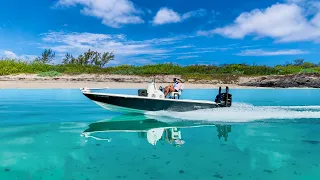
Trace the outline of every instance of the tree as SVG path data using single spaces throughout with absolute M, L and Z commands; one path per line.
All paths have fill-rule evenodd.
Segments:
M 41 57 L 37 57 L 35 61 L 38 62 L 45 64 L 51 62 L 55 57 L 55 52 L 54 52 L 50 49 L 46 49 L 42 52 Z
M 103 67 L 110 61 L 114 59 L 114 55 L 111 51 L 111 53 L 107 52 L 102 54 L 96 51 L 92 51 L 89 49 L 88 51 L 78 56 L 78 58 L 74 58 L 71 54 L 67 53 L 64 58 L 63 60 L 63 64 L 73 64 L 86 65 L 90 65 L 97 66 L 102 68 Z
M 88 51 L 83 54 L 83 58 L 81 64 L 84 65 L 89 65 L 92 61 L 93 58 L 96 53 L 95 51 L 91 51 L 90 48 Z
M 294 65 L 296 66 L 300 66 L 304 63 L 304 59 L 297 59 L 295 60 L 294 61 Z
M 312 68 L 318 66 L 316 64 L 308 62 L 304 62 L 301 66 L 304 68 Z
M 103 53 L 100 61 L 99 67 L 103 67 L 109 62 L 112 60 L 114 60 L 114 55 L 111 51 L 111 53 L 107 52 L 105 53 Z
M 67 53 L 64 58 L 63 60 L 63 64 L 71 64 L 72 63 L 72 59 L 74 59 L 72 55 L 68 53 Z
M 285 66 L 292 66 L 292 62 L 286 61 L 285 64 Z
M 98 61 L 99 59 L 99 53 L 95 51 L 91 51 L 90 48 L 88 51 L 83 54 L 79 56 L 78 55 L 78 59 L 77 64 L 84 65 L 88 65 L 93 64 L 94 61 Z

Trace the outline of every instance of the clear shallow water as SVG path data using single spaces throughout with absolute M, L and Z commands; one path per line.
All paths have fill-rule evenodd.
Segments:
M 320 179 L 320 90 L 287 90 L 241 90 L 235 89 L 231 91 L 235 102 L 231 109 L 217 109 L 183 113 L 176 113 L 160 112 L 155 114 L 139 115 L 124 115 L 104 110 L 86 98 L 77 90 L 0 90 L 0 179 L 73 179 L 77 180 L 112 179 L 259 179 Z M 185 90 L 183 98 L 210 100 L 214 98 L 217 90 Z M 175 127 L 179 128 L 183 145 L 177 146 L 170 136 Z M 137 90 L 107 90 L 114 93 L 136 94 Z M 110 132 L 93 132 L 106 130 Z M 155 139 L 160 138 L 154 146 Z

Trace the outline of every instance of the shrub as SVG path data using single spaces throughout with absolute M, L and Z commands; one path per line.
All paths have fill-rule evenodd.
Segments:
M 308 62 L 304 62 L 300 65 L 278 65 L 273 67 L 267 66 L 262 66 L 254 65 L 252 66 L 244 64 L 226 64 L 222 66 L 204 65 L 197 65 L 183 66 L 171 63 L 147 65 L 141 66 L 123 65 L 111 67 L 102 67 L 95 65 L 84 65 L 71 63 L 54 65 L 46 64 L 36 61 L 32 62 L 10 59 L 2 59 L 0 62 L 0 75 L 5 75 L 21 73 L 35 73 L 40 75 L 38 76 L 54 76 L 61 75 L 58 73 L 74 74 L 93 73 L 97 74 L 102 73 L 106 74 L 137 75 L 149 76 L 158 74 L 169 75 L 182 75 L 188 78 L 206 78 L 234 76 L 241 76 L 245 75 L 249 76 L 262 75 L 279 75 L 301 73 L 306 73 L 310 72 L 315 73 L 320 73 L 320 67 Z M 71 54 L 67 59 L 72 59 Z
M 46 72 L 40 72 L 38 75 L 38 76 L 43 77 L 54 77 L 59 76 L 62 74 L 56 71 L 48 71 Z

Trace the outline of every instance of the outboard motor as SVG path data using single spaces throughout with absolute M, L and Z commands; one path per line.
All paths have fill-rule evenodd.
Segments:
M 230 88 L 226 87 L 226 91 L 225 93 L 221 93 L 221 87 L 219 87 L 219 93 L 216 97 L 215 102 L 219 104 L 219 106 L 224 107 L 230 107 L 232 104 L 232 94 L 229 94 L 229 89 Z

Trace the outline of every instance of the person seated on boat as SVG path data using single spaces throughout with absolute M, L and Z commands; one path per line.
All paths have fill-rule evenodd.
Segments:
M 174 91 L 174 87 L 176 86 L 178 82 L 177 83 L 177 78 L 173 78 L 173 83 L 165 87 L 164 90 L 165 98 L 167 94 L 171 91 L 173 92 Z
M 181 80 L 179 80 L 176 78 L 173 79 L 174 83 L 173 84 L 169 84 L 171 85 L 165 87 L 164 94 L 165 98 L 169 93 L 173 92 L 177 92 L 181 89 L 182 85 L 182 84 Z

